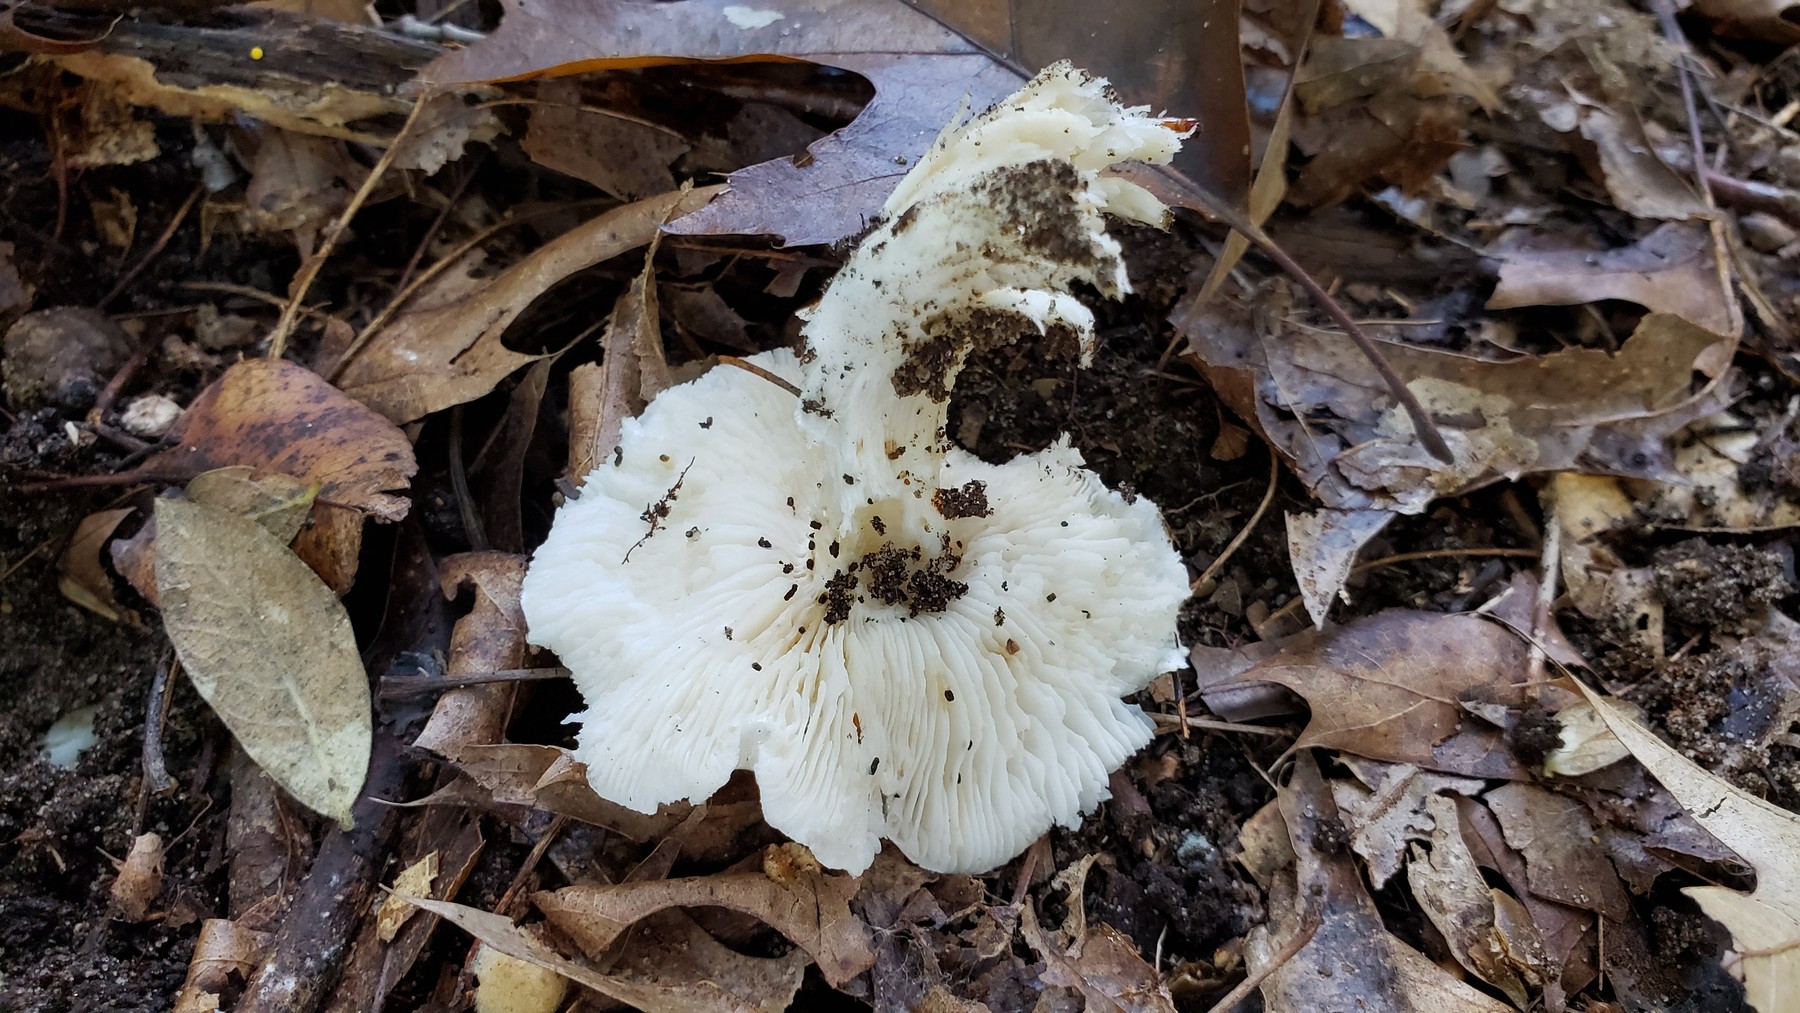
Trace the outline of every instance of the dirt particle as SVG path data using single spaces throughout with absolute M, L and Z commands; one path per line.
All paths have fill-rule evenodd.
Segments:
M 933 505 L 945 519 L 980 518 L 990 516 L 992 512 L 986 493 L 985 483 L 979 480 L 970 480 L 958 488 L 938 488 L 932 496 Z
M 827 581 L 825 592 L 818 597 L 818 602 L 826 606 L 824 621 L 828 624 L 836 624 L 848 618 L 855 600 L 855 592 L 858 581 L 855 575 L 840 571 Z
M 1005 650 L 1010 655 L 1014 655 L 1021 649 L 1015 640 L 1009 638 L 1005 643 Z
M 994 614 L 994 622 L 996 626 L 1003 626 L 1005 622 L 1005 614 L 1002 608 L 996 607 Z
M 759 537 L 757 544 L 762 548 L 767 549 L 772 548 L 772 542 L 766 537 Z
M 1668 617 L 1690 628 L 1742 628 L 1753 621 L 1764 607 L 1791 592 L 1780 556 L 1774 551 L 1752 546 L 1714 545 L 1696 537 L 1656 551 L 1653 574 Z

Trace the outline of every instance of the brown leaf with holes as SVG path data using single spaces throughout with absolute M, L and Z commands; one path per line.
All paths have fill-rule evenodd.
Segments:
M 1523 778 L 1529 774 L 1507 746 L 1503 731 L 1471 716 L 1460 703 L 1465 700 L 1516 707 L 1522 705 L 1528 645 L 1512 631 L 1477 616 L 1390 610 L 1320 633 L 1311 630 L 1284 641 L 1277 653 L 1221 680 L 1199 672 L 1199 687 L 1216 714 L 1235 720 L 1227 690 L 1238 684 L 1266 682 L 1282 685 L 1305 698 L 1312 717 L 1296 746 L 1340 749 L 1360 756 L 1470 777 Z
M 501 341 L 508 327 L 542 294 L 570 275 L 650 243 L 665 222 L 704 205 L 720 189 L 715 187 L 673 192 L 607 211 L 549 242 L 496 276 L 479 279 L 480 256 L 474 254 L 430 283 L 340 368 L 337 379 L 345 392 L 396 422 L 405 422 L 486 395 L 499 381 L 535 358 L 509 349 Z

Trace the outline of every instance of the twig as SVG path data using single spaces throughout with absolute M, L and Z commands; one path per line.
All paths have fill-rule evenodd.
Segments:
M 528 681 L 544 681 L 568 678 L 571 674 L 568 669 L 560 667 L 511 669 L 440 676 L 421 674 L 414 676 L 389 676 L 381 679 L 380 692 L 384 697 L 401 697 L 431 694 L 469 686 Z
M 1269 447 L 1270 469 L 1267 487 L 1263 499 L 1250 519 L 1237 533 L 1220 554 L 1190 585 L 1190 592 L 1198 594 L 1200 588 L 1215 577 L 1225 564 L 1244 543 L 1262 519 L 1272 502 L 1279 484 L 1280 457 L 1274 448 Z
M 1151 717 L 1159 732 L 1188 728 L 1227 733 L 1248 734 L 1281 738 L 1290 737 L 1290 733 L 1282 729 L 1263 726 L 1230 722 L 1220 720 L 1187 716 L 1176 716 L 1152 713 Z
M 1557 511 L 1549 510 L 1546 519 L 1546 529 L 1541 551 L 1539 584 L 1533 605 L 1531 646 L 1527 671 L 1527 683 L 1538 684 L 1543 678 L 1547 653 L 1541 643 L 1551 622 L 1551 612 L 1560 580 L 1560 556 L 1563 531 Z
M 519 895 L 544 854 L 567 824 L 569 817 L 558 814 L 527 855 L 508 887 L 494 907 L 495 912 L 515 918 L 524 912 L 515 909 L 520 899 Z
M 364 916 L 373 886 L 384 865 L 400 822 L 400 810 L 379 800 L 403 796 L 406 778 L 398 743 L 387 732 L 378 729 L 367 783 L 353 810 L 355 826 L 348 830 L 337 828 L 327 834 L 261 966 L 249 980 L 235 1013 L 312 1013 L 325 999 L 355 936 L 354 925 Z
M 721 363 L 739 368 L 758 376 L 798 397 L 802 395 L 802 391 L 798 387 L 763 367 L 738 357 L 729 355 L 720 355 L 717 360 Z
M 1228 1013 L 1240 1004 L 1270 976 L 1309 944 L 1320 926 L 1322 919 L 1316 911 L 1308 919 L 1297 934 L 1277 952 L 1265 966 L 1247 978 L 1210 1008 L 1208 1013 Z
M 205 187 L 196 187 L 186 199 L 157 239 L 135 265 L 122 274 L 112 287 L 98 303 L 98 307 L 102 309 L 120 295 L 126 288 L 165 248 L 200 197 L 205 193 Z
M 163 795 L 175 786 L 167 771 L 162 742 L 162 733 L 172 699 L 173 676 L 180 663 L 178 659 L 170 659 L 167 663 L 156 666 L 147 698 L 141 759 L 144 776 L 133 826 L 134 837 L 140 832 L 145 817 L 150 794 Z
M 396 289 L 404 289 L 410 280 L 429 247 L 454 209 L 459 205 L 463 196 L 486 160 L 486 149 L 473 160 L 472 164 L 462 173 L 461 178 L 446 199 L 443 206 L 423 235 L 401 273 L 396 285 Z
M 319 248 L 301 267 L 291 285 L 287 304 L 270 335 L 267 359 L 279 359 L 282 355 L 311 285 L 354 217 L 373 192 L 405 143 L 425 106 L 434 95 L 428 90 L 417 98 L 404 123 L 344 210 L 328 229 Z

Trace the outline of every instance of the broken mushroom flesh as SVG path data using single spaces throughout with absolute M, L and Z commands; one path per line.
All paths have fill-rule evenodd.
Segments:
M 524 608 L 532 640 L 559 654 L 585 698 L 576 753 L 599 794 L 640 811 L 713 794 L 737 768 L 755 772 L 766 820 L 837 869 L 864 871 L 886 837 L 921 867 L 946 872 L 984 872 L 1012 858 L 1053 824 L 1071 825 L 1106 796 L 1107 776 L 1151 737 L 1149 720 L 1121 698 L 1183 662 L 1174 631 L 1188 576 L 1153 504 L 1108 490 L 1067 442 L 996 465 L 949 444 L 943 426 L 950 390 L 968 354 L 1030 331 L 1057 332 L 1088 349 L 1093 317 L 1067 290 L 1077 279 L 1115 296 L 1128 287 L 1117 245 L 1103 230 L 1113 193 L 1141 213 L 1140 195 L 1099 181 L 1097 169 L 1122 159 L 1166 160 L 1176 142 L 1161 122 L 1110 102 L 1100 82 L 1056 66 L 1014 98 L 947 134 L 901 186 L 907 198 L 858 248 L 810 316 L 804 353 L 769 351 L 751 361 L 801 390 L 801 396 L 750 371 L 723 367 L 659 395 L 560 513 L 525 577 Z M 1011 138 L 1014 158 L 994 154 L 996 137 Z M 1110 147 L 1101 158 L 1086 147 L 1098 137 Z

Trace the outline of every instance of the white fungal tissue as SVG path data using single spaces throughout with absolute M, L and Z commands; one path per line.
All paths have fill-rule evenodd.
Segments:
M 944 433 L 949 396 L 967 355 L 1037 331 L 1093 351 L 1093 316 L 1068 290 L 1078 280 L 1114 298 L 1130 288 L 1117 243 L 1106 234 L 1103 213 L 1156 222 L 1166 211 L 1147 191 L 1100 172 L 1119 161 L 1168 162 L 1182 135 L 1143 109 L 1121 109 L 1100 81 L 1059 63 L 994 108 L 946 132 L 910 173 L 810 315 L 801 354 L 773 350 L 750 361 L 799 388 L 800 395 L 748 370 L 722 366 L 659 395 L 560 513 L 525 577 L 523 603 L 532 641 L 558 653 L 586 699 L 576 752 L 598 794 L 640 811 L 713 794 L 737 768 L 755 772 L 766 820 L 831 866 L 860 874 L 887 838 L 918 865 L 940 872 L 984 872 L 1008 861 L 1054 824 L 1072 826 L 1107 795 L 1107 775 L 1151 738 L 1148 717 L 1120 699 L 1182 663 L 1175 619 L 1189 579 L 1153 504 L 1108 490 L 1067 442 L 993 466 L 952 445 Z

